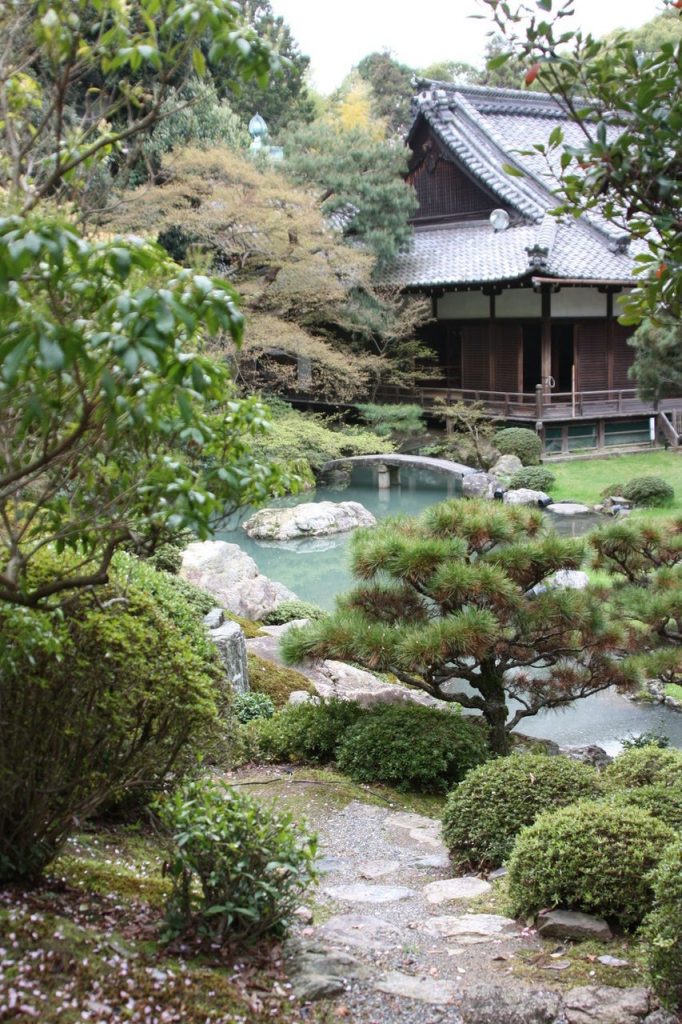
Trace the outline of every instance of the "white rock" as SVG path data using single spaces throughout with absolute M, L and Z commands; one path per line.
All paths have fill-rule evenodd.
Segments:
M 524 469 L 523 464 L 520 458 L 512 454 L 501 455 L 490 471 L 491 475 L 501 478 L 510 478 L 516 473 Z
M 561 502 L 559 503 L 553 503 L 547 506 L 546 511 L 558 515 L 573 516 L 588 513 L 592 510 L 589 507 L 583 504 L 571 502 Z
M 455 982 L 437 979 L 427 976 L 413 976 L 394 971 L 375 982 L 374 987 L 378 991 L 435 1005 L 446 1005 L 453 1002 L 458 991 L 458 987 Z
M 362 879 L 373 880 L 395 872 L 400 868 L 400 862 L 397 860 L 377 859 L 361 863 L 358 867 L 358 874 Z
M 583 590 L 589 586 L 589 575 L 583 571 L 571 570 L 558 570 L 552 578 L 551 583 L 554 588 L 561 589 L 570 589 Z
M 354 501 L 338 502 L 323 501 L 307 503 L 288 508 L 268 508 L 259 510 L 243 524 L 244 531 L 254 539 L 282 541 L 298 539 L 302 537 L 316 537 L 349 531 L 361 526 L 372 526 L 376 524 L 376 518 L 359 503 Z
M 499 484 L 493 475 L 483 472 L 475 472 L 465 475 L 462 479 L 462 493 L 465 498 L 477 498 L 492 499 Z
M 415 891 L 404 886 L 374 885 L 367 883 L 353 883 L 346 885 L 332 886 L 325 889 L 325 893 L 335 899 L 351 902 L 378 904 L 394 902 L 410 898 L 415 895 Z
M 471 936 L 486 938 L 495 938 L 502 934 L 517 931 L 516 922 L 512 919 L 498 915 L 486 914 L 466 914 L 461 916 L 448 915 L 430 917 L 421 925 L 421 929 L 429 935 L 448 938 L 452 937 Z
M 206 541 L 191 543 L 183 553 L 181 575 L 200 588 L 211 594 L 221 606 L 233 614 L 256 620 L 261 619 L 284 601 L 296 599 L 296 595 L 282 584 L 271 580 L 260 574 L 256 562 L 236 545 L 221 541 Z
M 371 673 L 342 662 L 327 660 L 317 664 L 315 687 L 321 697 L 352 700 L 363 706 L 382 704 L 416 703 L 420 705 L 443 708 L 443 703 L 422 692 L 386 682 Z
M 424 887 L 424 893 L 428 902 L 434 904 L 441 904 L 455 900 L 468 899 L 487 893 L 492 888 L 490 883 L 477 877 L 467 876 L 458 878 L 442 880 L 430 883 Z
M 512 505 L 527 505 L 539 507 L 544 507 L 552 502 L 550 498 L 545 492 L 528 488 L 520 488 L 505 492 L 503 500 L 505 504 Z

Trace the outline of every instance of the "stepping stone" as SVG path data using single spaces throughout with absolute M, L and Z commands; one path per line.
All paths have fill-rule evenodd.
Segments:
M 453 1003 L 459 989 L 455 982 L 435 979 L 427 976 L 419 977 L 396 972 L 391 972 L 374 984 L 375 990 L 392 995 L 416 1000 L 434 1005 L 447 1005 Z
M 381 918 L 358 914 L 345 914 L 332 917 L 320 927 L 318 934 L 325 940 L 337 945 L 348 946 L 361 950 L 381 952 L 403 945 L 404 937 L 403 932 L 388 921 Z
M 466 914 L 461 916 L 436 916 L 428 918 L 421 926 L 421 930 L 430 935 L 441 937 L 455 937 L 472 936 L 485 940 L 498 937 L 503 934 L 517 931 L 516 922 L 512 919 L 498 915 L 486 914 Z
M 441 838 L 441 830 L 440 825 L 434 828 L 417 828 L 410 830 L 409 835 L 410 839 L 422 844 L 430 847 L 442 854 L 447 854 L 447 849 Z
M 390 812 L 386 817 L 384 821 L 384 827 L 398 828 L 409 830 L 420 828 L 431 829 L 436 829 L 440 831 L 441 825 L 440 820 L 409 812 Z
M 544 937 L 549 937 L 579 939 L 593 939 L 599 941 L 609 941 L 612 937 L 612 932 L 607 922 L 601 918 L 575 911 L 553 910 L 542 912 L 538 915 L 536 925 L 538 934 Z
M 546 511 L 558 515 L 581 515 L 593 511 L 589 507 L 581 503 L 569 502 L 564 502 L 560 503 L 552 503 L 546 507 Z
M 347 864 L 347 860 L 343 858 L 334 856 L 323 856 L 316 861 L 316 868 L 321 874 L 325 874 L 343 870 Z
M 490 883 L 477 877 L 466 876 L 459 878 L 442 880 L 430 883 L 425 886 L 423 891 L 429 903 L 438 904 L 460 899 L 469 899 L 489 892 L 492 888 Z
M 450 868 L 450 860 L 448 854 L 434 853 L 417 858 L 414 862 L 415 867 L 427 869 L 429 868 L 442 869 Z
M 325 893 L 335 899 L 352 902 L 378 904 L 394 902 L 410 898 L 416 895 L 414 890 L 403 886 L 373 885 L 366 883 L 354 883 L 352 884 L 327 887 Z
M 361 878 L 371 880 L 385 876 L 398 870 L 401 866 L 399 861 L 395 860 L 386 860 L 378 859 L 364 862 L 358 866 L 358 873 Z

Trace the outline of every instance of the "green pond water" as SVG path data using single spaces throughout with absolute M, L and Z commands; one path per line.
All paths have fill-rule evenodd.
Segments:
M 264 575 L 283 583 L 301 598 L 328 610 L 334 609 L 335 596 L 354 586 L 349 564 L 350 534 L 285 542 L 264 542 L 250 539 L 240 525 L 251 514 L 247 511 L 232 519 L 217 537 L 236 544 L 253 558 Z M 607 692 L 580 701 L 566 710 L 544 712 L 523 722 L 519 728 L 520 732 L 572 745 L 597 744 L 613 754 L 619 750 L 624 737 L 647 732 L 668 735 L 671 745 L 682 748 L 682 715 L 662 705 L 635 704 L 617 693 Z M 373 468 L 363 467 L 354 469 L 351 485 L 342 489 L 320 487 L 314 492 L 275 501 L 272 505 L 293 505 L 311 501 L 358 501 L 379 519 L 392 515 L 417 515 L 426 508 L 449 497 L 459 497 L 458 481 L 445 479 L 441 474 L 419 471 L 401 472 L 402 485 L 387 491 L 378 491 Z M 581 536 L 602 521 L 596 514 L 573 517 L 551 516 L 552 526 L 563 535 Z

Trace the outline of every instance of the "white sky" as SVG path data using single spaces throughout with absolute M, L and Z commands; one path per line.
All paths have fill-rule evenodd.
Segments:
M 302 51 L 311 57 L 312 85 L 325 94 L 336 88 L 349 70 L 364 56 L 376 50 L 389 49 L 400 60 L 413 67 L 423 67 L 438 60 L 453 59 L 480 65 L 490 23 L 486 20 L 470 20 L 469 15 L 487 14 L 487 8 L 475 0 L 327 0 L 272 0 L 273 11 L 287 21 Z M 661 0 L 574 0 L 576 19 L 584 30 L 600 35 L 619 27 L 634 27 L 647 21 L 664 8 Z

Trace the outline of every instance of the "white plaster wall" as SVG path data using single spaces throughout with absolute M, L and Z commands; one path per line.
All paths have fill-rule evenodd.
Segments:
M 529 288 L 521 289 L 508 289 L 502 292 L 496 299 L 495 310 L 496 318 L 515 318 L 520 317 L 537 318 L 541 316 L 541 295 Z
M 605 317 L 607 310 L 607 299 L 606 294 L 598 292 L 597 288 L 581 287 L 567 287 L 551 295 L 551 314 L 553 318 L 560 317 L 574 317 L 578 318 Z
M 490 301 L 488 296 L 484 295 L 479 290 L 469 292 L 448 292 L 438 299 L 437 310 L 438 319 L 488 319 L 490 310 Z

